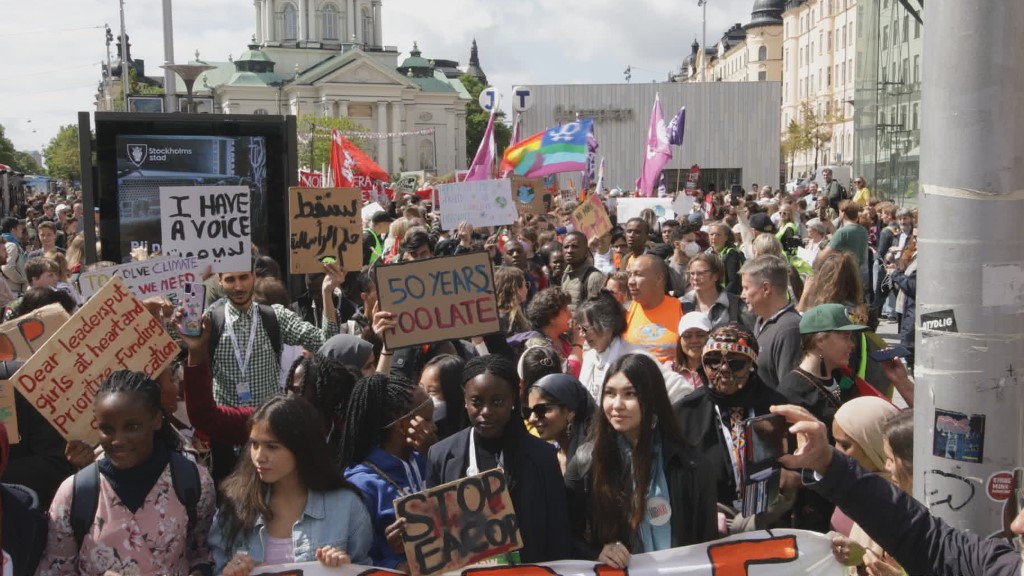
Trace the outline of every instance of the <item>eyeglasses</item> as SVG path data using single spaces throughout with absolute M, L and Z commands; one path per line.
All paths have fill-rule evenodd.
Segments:
M 522 412 L 524 420 L 529 420 L 531 415 L 532 414 L 536 414 L 537 418 L 540 419 L 546 418 L 547 413 L 561 406 L 560 404 L 550 403 L 540 403 L 530 407 L 524 406 Z
M 711 354 L 703 356 L 703 365 L 708 369 L 717 371 L 727 366 L 731 372 L 739 372 L 750 366 L 750 360 L 747 358 L 724 358 L 719 354 Z

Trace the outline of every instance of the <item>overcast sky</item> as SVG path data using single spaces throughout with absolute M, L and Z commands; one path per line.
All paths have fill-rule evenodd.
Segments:
M 492 84 L 508 95 L 513 84 L 624 83 L 623 71 L 631 64 L 633 82 L 665 81 L 669 72 L 678 70 L 694 39 L 701 35 L 701 8 L 692 0 L 383 0 L 384 44 L 397 46 L 404 59 L 415 40 L 427 58 L 456 59 L 465 68 L 472 39 L 477 38 L 482 66 Z M 41 150 L 63 125 L 77 123 L 76 111 L 92 111 L 106 53 L 103 27 L 106 22 L 118 33 L 118 0 L 60 0 L 56 3 L 31 0 L 15 0 L 16 7 L 4 12 L 5 25 L 0 30 L 0 54 L 4 55 L 4 75 L 0 83 L 0 123 L 19 150 Z M 203 60 L 223 61 L 244 51 L 256 27 L 253 0 L 173 0 L 175 60 L 180 63 L 193 59 L 197 48 Z M 125 0 L 126 23 L 134 59 L 145 59 L 147 76 L 162 77 L 163 50 L 161 0 Z M 710 0 L 707 9 L 707 42 L 712 45 L 733 22 L 748 23 L 753 0 Z

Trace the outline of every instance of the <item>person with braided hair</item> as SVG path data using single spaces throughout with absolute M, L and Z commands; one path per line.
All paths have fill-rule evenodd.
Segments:
M 141 372 L 115 371 L 102 383 L 94 401 L 94 415 L 105 456 L 62 483 L 49 510 L 49 534 L 46 549 L 37 574 L 41 576 L 62 576 L 74 574 L 183 574 L 207 576 L 212 573 L 211 552 L 207 542 L 214 510 L 214 484 L 206 469 L 188 460 L 181 464 L 180 441 L 161 406 L 160 384 Z M 178 477 L 173 471 L 178 465 L 197 475 L 201 491 L 193 512 L 179 495 Z M 85 495 L 94 498 L 95 506 L 90 517 L 96 519 L 87 527 L 77 527 L 75 511 Z M 94 491 L 89 496 L 79 487 L 91 478 Z
M 432 446 L 428 454 L 427 486 L 433 487 L 498 467 L 504 469 L 523 544 L 518 556 L 523 563 L 545 562 L 570 558 L 569 523 L 565 490 L 554 447 L 528 433 L 521 418 L 522 406 L 519 391 L 519 377 L 514 363 L 498 354 L 473 358 L 467 363 L 462 376 L 466 408 L 472 426 Z
M 425 426 L 432 428 L 433 402 L 424 389 L 402 376 L 375 374 L 360 380 L 352 391 L 342 437 L 342 461 L 346 465 L 345 478 L 362 491 L 364 503 L 370 514 L 374 538 L 370 553 L 374 566 L 403 570 L 407 567 L 403 544 L 404 519 L 397 521 L 393 500 L 425 489 L 426 463 L 422 455 L 423 444 L 409 434 Z

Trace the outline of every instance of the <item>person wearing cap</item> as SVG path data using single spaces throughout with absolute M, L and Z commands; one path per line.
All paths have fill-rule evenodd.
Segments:
M 700 372 L 703 349 L 712 326 L 710 319 L 706 314 L 699 312 L 691 312 L 684 315 L 678 326 L 679 342 L 679 347 L 677 351 L 677 360 L 672 364 L 673 371 L 680 375 L 695 389 L 701 387 L 703 383 Z
M 395 219 L 388 213 L 382 210 L 375 213 L 371 216 L 369 226 L 364 230 L 363 241 L 363 264 L 373 266 L 383 255 L 384 249 L 383 240 L 387 233 L 390 225 Z
M 732 323 L 714 329 L 709 333 L 701 353 L 705 385 L 672 406 L 687 441 L 701 453 L 716 482 L 718 503 L 735 518 L 735 511 L 742 509 L 742 463 L 743 421 L 753 417 L 768 414 L 770 406 L 786 401 L 785 397 L 762 382 L 758 375 L 757 366 L 760 348 L 752 332 L 740 324 Z M 762 523 L 767 517 L 759 518 Z

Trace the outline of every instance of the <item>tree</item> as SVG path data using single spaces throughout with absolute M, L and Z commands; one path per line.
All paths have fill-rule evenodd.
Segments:
M 330 162 L 331 140 L 331 130 L 364 132 L 368 130 L 348 117 L 328 117 L 306 114 L 300 116 L 297 121 L 297 128 L 299 144 L 298 157 L 298 166 L 305 166 L 312 170 L 319 170 L 321 166 L 327 167 Z M 362 150 L 370 154 L 366 147 L 365 141 L 357 137 L 346 136 L 346 138 Z M 313 153 L 311 159 L 310 152 L 311 134 L 313 145 Z
M 471 163 L 480 145 L 489 119 L 490 113 L 484 110 L 479 103 L 479 95 L 486 87 L 474 76 L 466 74 L 460 76 L 460 80 L 472 97 L 466 105 L 466 116 L 467 162 Z M 509 144 L 511 140 L 511 131 L 504 123 L 500 122 L 504 117 L 504 113 L 499 111 L 496 115 L 494 130 L 494 136 L 496 148 L 496 155 L 500 155 Z
M 4 127 L 0 124 L 0 164 L 5 164 L 17 171 L 29 174 L 39 174 L 43 172 L 37 161 L 30 155 L 24 152 L 17 151 L 12 141 L 6 137 Z
M 81 179 L 81 170 L 79 150 L 79 130 L 77 125 L 73 124 L 61 127 L 56 135 L 42 152 L 50 175 L 54 178 L 61 180 L 73 181 Z
M 795 120 L 791 120 L 781 143 L 782 152 L 784 157 L 788 158 L 789 162 L 789 172 L 788 179 L 792 179 L 794 170 L 795 157 L 798 153 L 810 148 L 811 144 L 809 140 L 803 132 L 801 126 Z
M 845 121 L 844 117 L 829 110 L 825 114 L 820 116 L 808 100 L 800 104 L 801 114 L 801 121 L 799 125 L 801 137 L 806 139 L 808 145 L 806 150 L 814 149 L 814 172 L 817 172 L 819 160 L 821 151 L 832 141 L 834 125 Z

